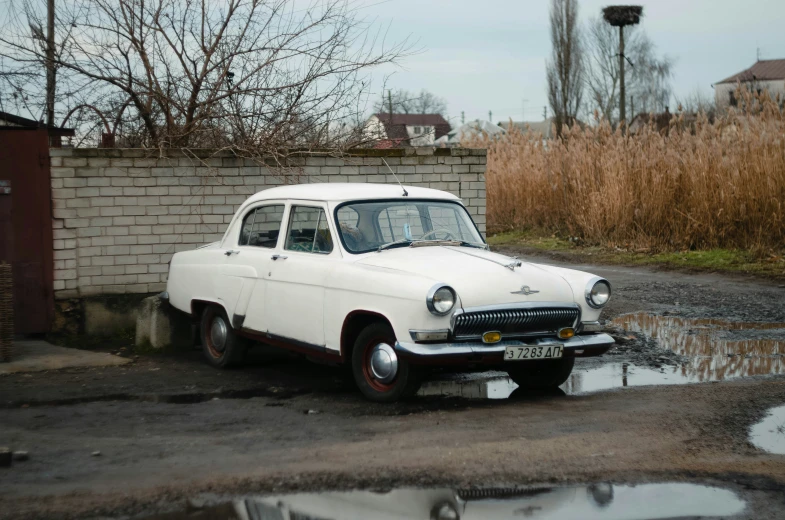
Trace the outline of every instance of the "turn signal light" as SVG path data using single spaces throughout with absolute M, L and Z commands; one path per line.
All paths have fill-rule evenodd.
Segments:
M 563 328 L 558 331 L 558 337 L 561 339 L 569 339 L 575 336 L 575 330 L 572 328 Z
M 483 334 L 482 339 L 484 343 L 498 343 L 501 339 L 501 333 L 497 331 L 491 331 Z

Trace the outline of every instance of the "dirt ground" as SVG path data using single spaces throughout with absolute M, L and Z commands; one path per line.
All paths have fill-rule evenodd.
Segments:
M 303 362 L 288 355 L 255 348 L 245 368 L 223 372 L 208 368 L 197 351 L 173 355 L 146 355 L 125 366 L 0 376 L 0 446 L 30 451 L 30 459 L 0 470 L 0 518 L 120 518 L 176 509 L 195 497 L 307 490 L 425 486 L 472 487 L 605 482 L 622 483 L 669 482 L 705 483 L 730 489 L 748 502 L 742 518 L 785 518 L 785 455 L 767 454 L 748 442 L 749 427 L 764 417 L 769 408 L 785 404 L 785 375 L 773 375 L 699 384 L 631 387 L 591 393 L 512 394 L 511 398 L 494 400 L 430 396 L 392 405 L 370 404 L 343 381 L 339 370 Z M 613 299 L 603 318 L 640 311 L 691 318 L 719 318 L 735 321 L 785 322 L 785 288 L 761 279 L 616 267 L 575 266 L 607 277 L 614 285 Z M 608 356 L 576 363 L 576 370 L 623 362 L 659 366 L 663 353 L 651 339 L 634 337 Z M 760 331 L 770 339 L 777 331 Z

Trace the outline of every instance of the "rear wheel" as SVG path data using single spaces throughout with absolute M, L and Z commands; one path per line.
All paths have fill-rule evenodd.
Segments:
M 412 365 L 405 359 L 399 357 L 394 349 L 396 341 L 395 336 L 390 326 L 385 323 L 377 322 L 366 327 L 357 337 L 352 354 L 352 371 L 356 384 L 365 397 L 375 402 L 391 402 L 415 395 L 421 384 L 421 374 L 419 368 Z
M 203 352 L 209 363 L 217 368 L 228 368 L 241 364 L 245 356 L 248 344 L 247 340 L 236 335 L 223 309 L 212 305 L 205 308 L 202 314 L 200 325 L 200 333 Z
M 555 388 L 566 382 L 572 371 L 575 361 L 575 357 L 566 357 L 559 359 L 555 359 L 524 361 L 510 365 L 507 369 L 508 374 L 513 381 L 522 388 L 535 389 L 546 389 Z

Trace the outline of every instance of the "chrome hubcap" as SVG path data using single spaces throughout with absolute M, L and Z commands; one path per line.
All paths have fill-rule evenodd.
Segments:
M 370 370 L 376 380 L 384 384 L 391 383 L 397 374 L 398 364 L 397 356 L 393 348 L 389 345 L 381 343 L 373 347 L 369 360 Z
M 210 336 L 211 341 L 215 349 L 220 352 L 224 351 L 226 345 L 227 333 L 227 327 L 222 317 L 215 317 L 213 320 L 211 325 Z

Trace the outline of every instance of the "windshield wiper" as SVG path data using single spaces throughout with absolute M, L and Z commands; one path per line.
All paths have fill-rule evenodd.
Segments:
M 470 247 L 482 249 L 489 249 L 486 244 L 470 242 L 468 241 L 454 239 L 434 239 L 430 240 L 415 240 L 411 243 L 411 247 L 435 245 Z
M 477 243 L 465 241 L 459 241 L 459 242 L 461 246 L 477 248 L 486 250 L 490 249 L 488 245 L 483 243 Z
M 408 239 L 399 240 L 384 244 L 378 247 L 377 252 L 381 252 L 381 251 L 392 248 L 402 246 L 406 246 L 410 245 L 413 241 Z

